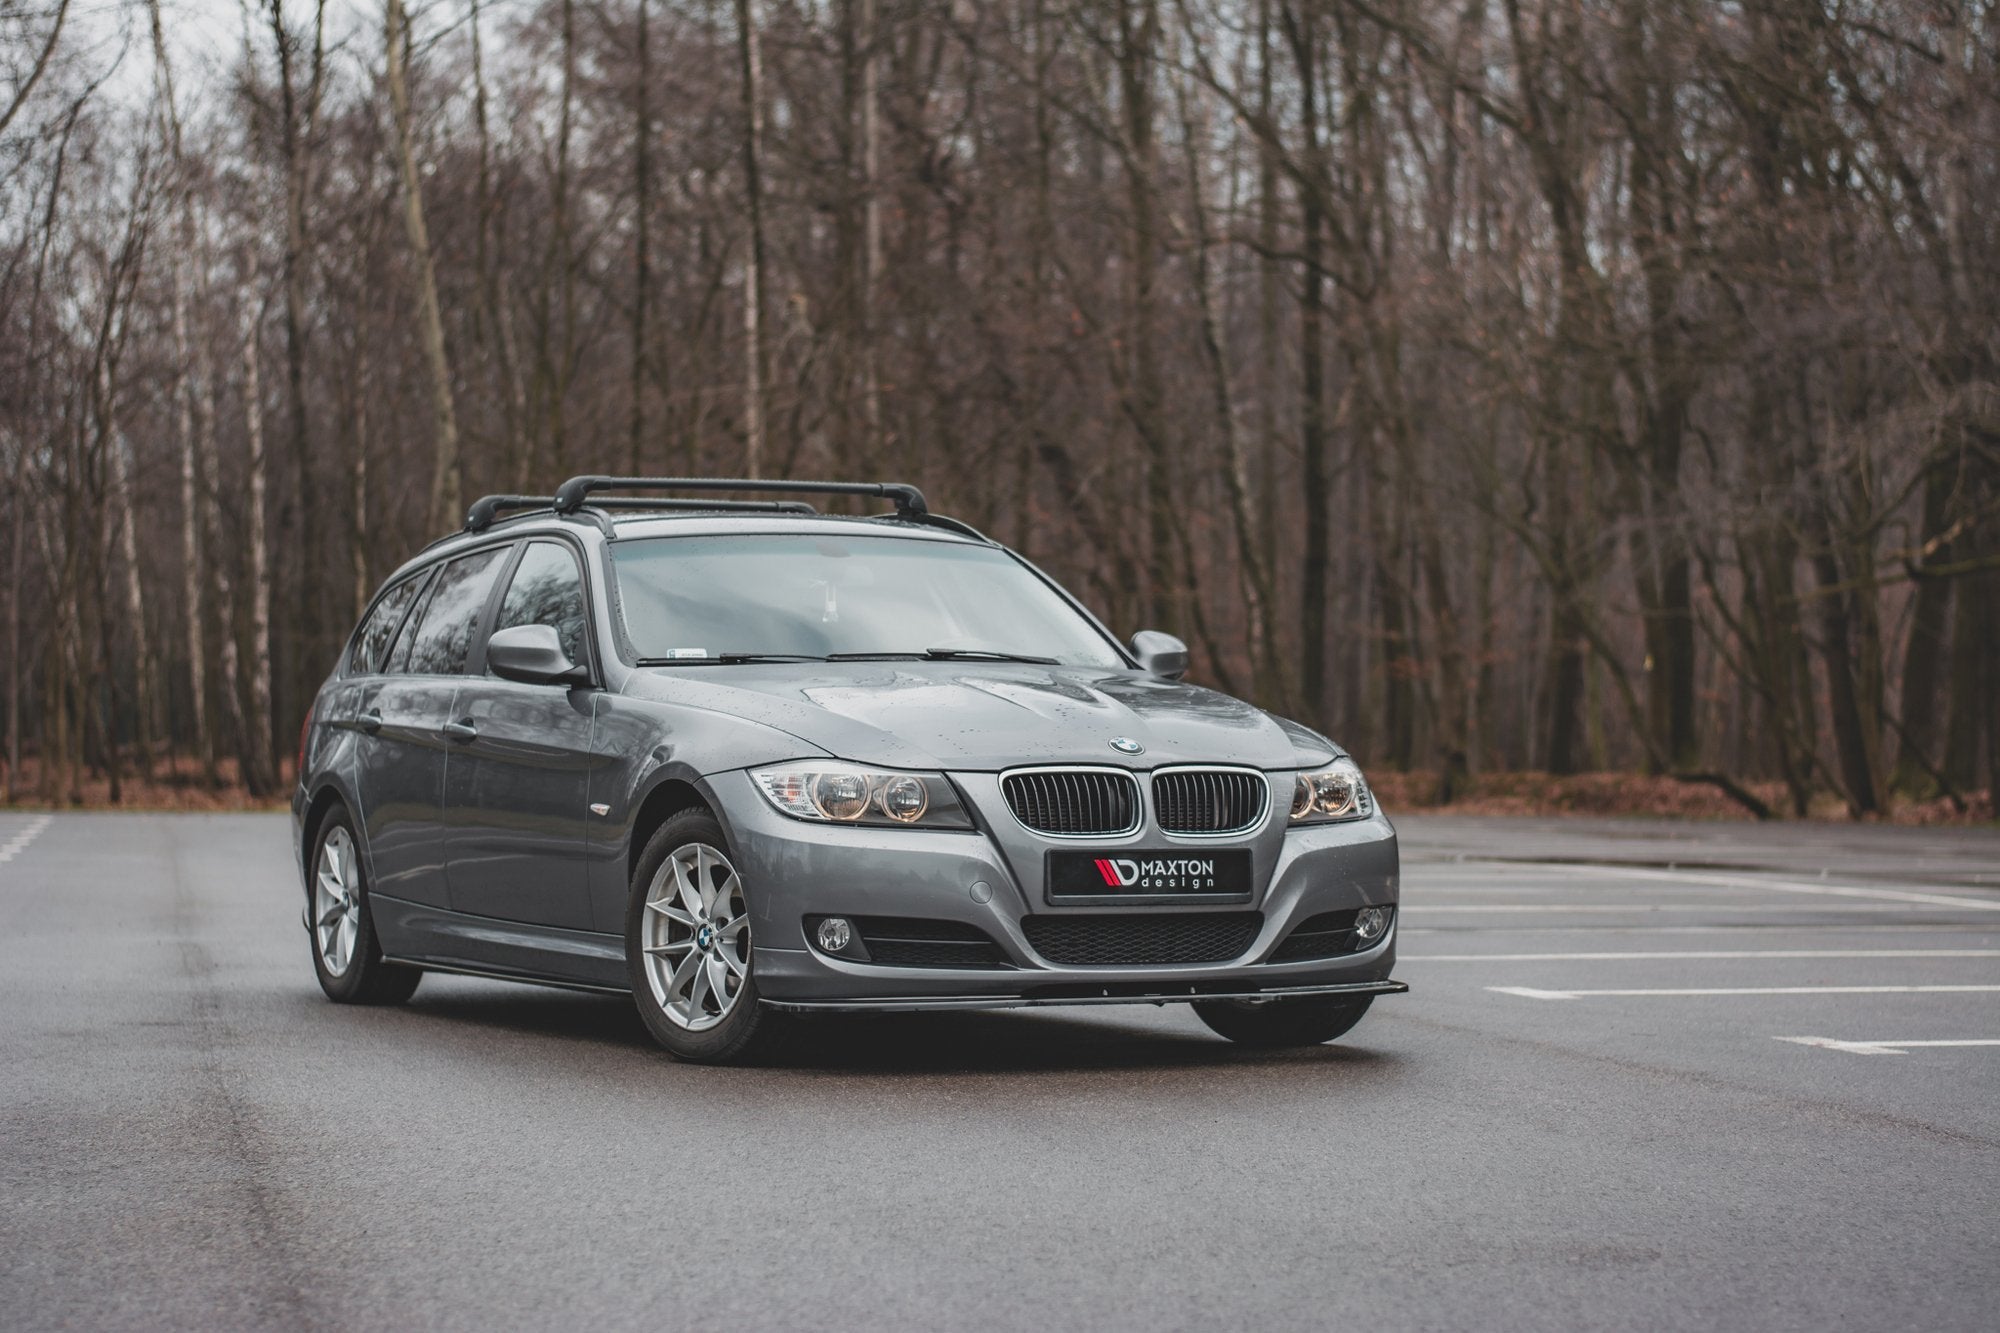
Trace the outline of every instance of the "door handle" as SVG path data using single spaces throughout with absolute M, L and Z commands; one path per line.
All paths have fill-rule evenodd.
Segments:
M 355 720 L 356 724 L 361 730 L 370 735 L 378 734 L 383 724 L 383 719 L 380 713 L 371 709 L 358 715 Z
M 477 738 L 478 733 L 475 727 L 465 722 L 447 722 L 440 728 L 444 735 L 461 742 L 470 742 Z

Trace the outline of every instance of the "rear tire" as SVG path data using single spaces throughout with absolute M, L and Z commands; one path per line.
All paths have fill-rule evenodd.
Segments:
M 679 1061 L 717 1065 L 746 1063 L 769 1051 L 783 1026 L 783 1016 L 761 1006 L 756 986 L 749 906 L 722 827 L 707 810 L 691 809 L 670 817 L 646 844 L 631 883 L 626 928 L 629 984 L 641 1019 L 654 1039 Z
M 1340 1037 L 1354 1027 L 1368 1011 L 1374 996 L 1364 995 L 1358 997 L 1316 996 L 1273 1000 L 1259 1003 L 1228 1000 L 1194 1002 L 1193 1007 L 1198 1017 L 1212 1030 L 1236 1043 L 1259 1048 L 1281 1048 L 1317 1045 Z
M 307 922 L 316 975 L 325 994 L 336 1003 L 384 1005 L 405 1003 L 423 978 L 421 970 L 386 962 L 376 938 L 359 839 L 346 807 L 337 804 L 323 819 L 315 835 L 307 887 Z

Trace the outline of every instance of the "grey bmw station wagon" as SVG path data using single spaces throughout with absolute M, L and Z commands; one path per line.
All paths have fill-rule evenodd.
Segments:
M 581 476 L 548 497 L 492 496 L 474 503 L 464 528 L 397 569 L 373 600 L 305 721 L 293 813 L 313 962 L 325 994 L 342 1003 L 401 1003 L 429 969 L 631 994 L 647 1029 L 676 1057 L 713 1063 L 748 1059 L 798 1013 L 1186 1001 L 1217 1034 L 1263 1047 L 1320 1043 L 1350 1030 L 1391 981 L 1398 893 L 1397 838 L 1352 759 L 1315 731 L 1181 680 L 1189 659 L 1178 639 L 1143 631 L 1124 646 L 1079 602 L 1023 558 L 927 506 L 910 485 Z M 725 494 L 879 496 L 895 510 L 873 517 L 824 516 L 799 499 L 723 499 Z

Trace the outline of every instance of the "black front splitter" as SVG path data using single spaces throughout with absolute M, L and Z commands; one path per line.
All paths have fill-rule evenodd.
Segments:
M 831 1000 L 762 1000 L 764 1006 L 788 1012 L 901 1012 L 999 1009 L 1048 1006 L 1185 1003 L 1204 1000 L 1255 1001 L 1314 996 L 1353 996 L 1404 993 L 1410 988 L 1401 981 L 1387 980 L 1361 983 L 1212 989 L 1196 985 L 1140 985 L 1129 989 L 1099 985 L 1047 989 L 1058 993 L 938 997 L 868 997 Z

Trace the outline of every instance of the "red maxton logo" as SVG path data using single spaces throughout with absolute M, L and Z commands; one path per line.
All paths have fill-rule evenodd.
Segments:
M 1205 881 L 1212 888 L 1216 863 L 1211 859 L 1153 859 L 1145 860 L 1094 858 L 1094 864 L 1104 884 L 1110 888 L 1122 889 L 1140 886 L 1156 885 L 1163 889 L 1182 889 L 1203 887 L 1198 881 Z
M 1124 888 L 1136 883 L 1139 878 L 1139 865 L 1136 861 L 1099 858 L 1094 861 L 1100 875 L 1106 885 L 1113 888 Z

